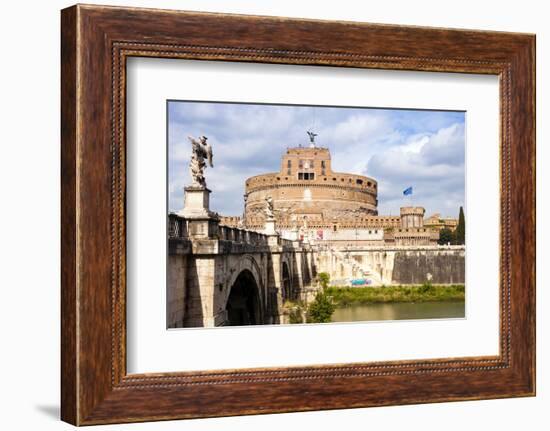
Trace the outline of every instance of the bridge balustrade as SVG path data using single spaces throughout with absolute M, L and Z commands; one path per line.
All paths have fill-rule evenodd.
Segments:
M 269 236 L 261 232 L 223 225 L 218 225 L 218 239 L 240 243 L 245 243 L 255 245 L 267 245 Z M 168 216 L 168 234 L 169 238 L 189 238 L 186 219 L 174 213 L 170 213 Z M 294 241 L 278 237 L 278 245 L 286 247 L 295 247 Z
M 181 217 L 174 213 L 170 213 L 168 219 L 168 232 L 169 238 L 188 238 L 187 224 L 185 218 Z

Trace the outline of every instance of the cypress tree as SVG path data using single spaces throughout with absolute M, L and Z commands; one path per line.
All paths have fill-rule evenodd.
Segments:
M 464 245 L 465 243 L 465 220 L 463 208 L 462 206 L 460 207 L 458 223 L 456 230 L 456 243 L 460 245 Z

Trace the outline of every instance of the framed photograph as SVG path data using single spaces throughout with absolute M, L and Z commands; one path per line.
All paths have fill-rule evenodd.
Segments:
M 81 5 L 62 10 L 62 155 L 62 420 L 83 425 L 528 396 L 535 395 L 535 35 Z

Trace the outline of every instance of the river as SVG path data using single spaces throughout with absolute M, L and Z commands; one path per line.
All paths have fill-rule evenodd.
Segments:
M 332 322 L 369 321 L 399 320 L 408 319 L 452 318 L 461 318 L 465 317 L 465 305 L 464 301 L 447 301 L 443 302 L 403 303 L 379 303 L 355 305 L 345 307 L 337 308 L 332 316 Z

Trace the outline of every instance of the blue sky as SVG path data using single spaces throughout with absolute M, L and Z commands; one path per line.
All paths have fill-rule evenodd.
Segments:
M 179 211 L 183 205 L 183 187 L 191 182 L 188 170 L 190 146 L 187 136 L 206 135 L 214 153 L 214 167 L 206 170 L 207 185 L 211 190 L 211 209 L 225 215 L 241 215 L 245 180 L 250 176 L 279 170 L 281 157 L 287 147 L 308 146 L 307 130 L 311 128 L 318 134 L 316 141 L 319 146 L 328 147 L 331 152 L 333 170 L 365 175 L 375 178 L 379 185 L 379 215 L 398 214 L 400 206 L 411 204 L 411 199 L 402 195 L 404 189 L 413 185 L 412 204 L 425 206 L 427 215 L 438 212 L 445 216 L 458 216 L 458 206 L 464 206 L 465 184 L 465 112 L 359 108 L 295 106 L 169 101 L 168 106 L 168 165 L 169 211 Z

